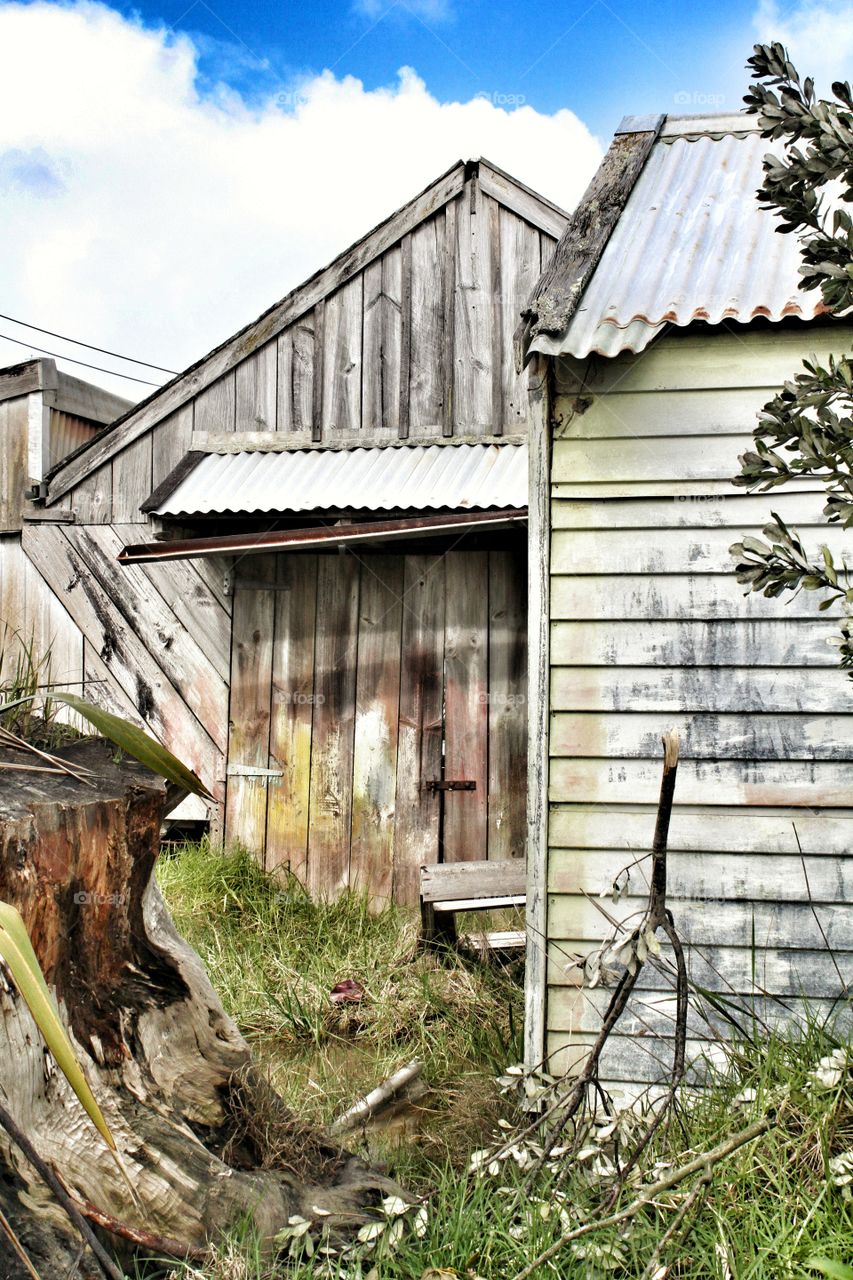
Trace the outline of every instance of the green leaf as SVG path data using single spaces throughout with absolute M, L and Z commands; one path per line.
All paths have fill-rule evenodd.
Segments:
M 61 1022 L 20 914 L 11 904 L 0 902 L 0 955 L 7 965 L 15 984 L 28 1007 L 50 1051 L 93 1123 L 112 1151 L 117 1151 L 114 1138 L 86 1080 Z
M 832 1280 L 853 1280 L 853 1267 L 824 1257 L 814 1257 L 806 1261 L 805 1266 L 818 1271 Z
M 133 724 L 74 694 L 56 692 L 51 694 L 52 699 L 63 702 L 90 722 L 99 734 L 109 739 L 123 751 L 132 756 L 147 768 L 179 787 L 204 798 L 212 798 L 211 794 L 195 773 L 175 757 L 170 751 Z

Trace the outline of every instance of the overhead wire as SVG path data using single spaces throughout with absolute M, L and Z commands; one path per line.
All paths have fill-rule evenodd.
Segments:
M 49 356 L 116 377 L 153 387 L 159 387 L 163 384 L 143 379 L 99 366 L 35 346 L 25 341 L 0 333 L 0 340 L 9 341 L 25 347 L 40 354 Z
M 173 370 L 131 357 L 75 339 L 1 313 L 0 318 L 44 334 L 90 350 L 174 376 L 178 372 Z

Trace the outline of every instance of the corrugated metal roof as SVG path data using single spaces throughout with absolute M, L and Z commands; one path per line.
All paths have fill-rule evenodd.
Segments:
M 819 291 L 804 293 L 799 287 L 801 258 L 796 236 L 776 234 L 777 218 L 759 206 L 754 194 L 762 181 L 762 158 L 771 145 L 757 132 L 711 136 L 711 123 L 705 136 L 667 136 L 666 125 L 651 152 L 566 331 L 558 335 L 539 334 L 531 348 L 552 355 L 566 353 L 583 359 L 593 351 L 610 357 L 624 350 L 641 352 L 666 323 L 682 326 L 698 319 L 712 324 L 728 319 L 746 323 L 761 315 L 775 321 L 792 315 L 810 320 L 824 311 Z
M 278 452 L 248 452 L 207 455 L 154 510 L 162 516 L 350 510 L 378 511 L 444 509 L 522 508 L 527 506 L 527 447 L 523 443 L 503 443 L 297 450 Z

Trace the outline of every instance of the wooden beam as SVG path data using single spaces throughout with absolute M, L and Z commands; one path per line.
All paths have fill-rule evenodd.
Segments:
M 529 373 L 529 412 L 528 583 L 528 709 L 527 834 L 527 898 L 526 915 L 528 942 L 525 985 L 525 1064 L 531 1069 L 544 1059 L 546 1016 L 546 958 L 548 839 L 549 696 L 550 631 L 549 626 L 549 555 L 551 412 L 550 403 L 549 362 L 538 356 Z
M 502 205 L 555 240 L 559 240 L 565 230 L 570 218 L 569 214 L 489 162 L 481 159 L 479 163 L 479 176 L 482 190 Z
M 559 333 L 566 328 L 651 151 L 665 116 L 653 120 L 645 131 L 617 134 L 562 235 L 550 264 L 540 279 L 522 315 L 522 320 L 515 334 L 516 362 L 520 366 L 526 358 L 531 341 L 540 332 Z

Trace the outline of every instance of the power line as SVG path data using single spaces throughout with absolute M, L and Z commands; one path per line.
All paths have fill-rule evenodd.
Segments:
M 0 334 L 0 339 L 12 342 L 36 352 L 78 365 L 113 376 L 145 385 L 159 388 L 162 384 L 141 379 L 99 366 L 91 364 L 51 351 L 34 346 L 29 343 L 8 335 Z
M 178 372 L 151 363 L 122 355 L 113 351 L 89 344 L 80 340 L 70 338 L 66 336 L 17 319 L 9 316 L 0 314 L 0 319 L 7 320 L 52 337 L 57 338 L 88 349 L 174 376 Z

